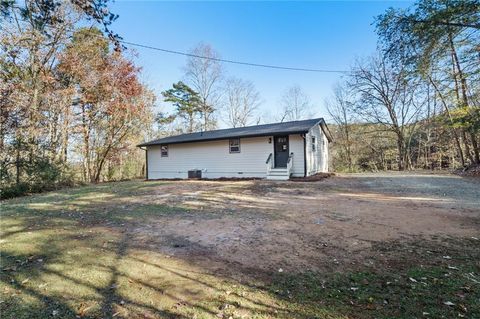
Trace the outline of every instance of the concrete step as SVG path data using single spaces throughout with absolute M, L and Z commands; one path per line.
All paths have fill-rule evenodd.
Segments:
M 289 176 L 287 175 L 267 175 L 266 179 L 269 180 L 289 180 Z
M 288 173 L 286 172 L 269 172 L 269 174 L 267 175 L 272 176 L 288 176 Z

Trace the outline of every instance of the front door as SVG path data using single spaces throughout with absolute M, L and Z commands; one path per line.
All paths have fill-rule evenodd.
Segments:
M 274 149 L 275 147 L 274 153 L 275 167 L 278 168 L 286 168 L 289 154 L 288 137 L 289 136 L 275 136 L 274 139 Z

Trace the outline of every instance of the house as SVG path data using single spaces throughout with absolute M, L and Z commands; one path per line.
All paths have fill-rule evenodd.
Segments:
M 146 179 L 188 178 L 192 177 L 211 178 L 261 178 L 286 180 L 292 177 L 302 177 L 328 171 L 328 147 L 332 137 L 322 117 L 314 119 L 217 130 L 199 132 L 167 137 L 137 145 L 146 151 Z

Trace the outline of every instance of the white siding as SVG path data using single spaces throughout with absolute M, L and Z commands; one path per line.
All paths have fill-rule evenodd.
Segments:
M 148 179 L 173 178 L 188 178 L 188 170 L 197 169 L 202 170 L 202 177 L 207 178 L 234 177 L 258 177 L 262 178 L 266 177 L 266 166 L 265 162 L 269 154 L 273 152 L 273 137 L 264 136 L 266 137 L 244 138 L 240 138 L 240 153 L 229 153 L 229 140 L 223 140 L 176 144 L 168 144 L 168 157 L 161 157 L 160 146 L 148 146 Z M 289 135 L 289 144 L 290 152 L 294 152 L 293 173 L 294 176 L 304 176 L 303 138 L 299 135 Z
M 289 135 L 289 152 L 294 153 L 293 157 L 292 176 L 297 177 L 302 177 L 305 175 L 304 164 L 305 163 L 304 158 L 304 138 L 299 134 L 295 135 Z
M 307 135 L 306 147 L 307 167 L 307 175 L 309 176 L 321 172 L 328 172 L 328 139 L 319 125 L 312 127 Z M 316 140 L 316 149 L 317 150 L 313 151 L 312 146 L 312 137 L 314 136 Z

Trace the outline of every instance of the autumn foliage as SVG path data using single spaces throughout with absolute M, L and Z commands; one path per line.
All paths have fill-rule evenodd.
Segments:
M 134 146 L 143 138 L 152 119 L 151 111 L 155 96 L 139 81 L 140 71 L 129 56 L 130 52 L 120 52 L 97 28 L 75 28 L 75 21 L 81 18 L 66 4 L 56 8 L 53 12 L 61 23 L 38 25 L 12 8 L 10 18 L 2 27 L 0 36 L 1 52 L 1 80 L 0 87 L 1 119 L 1 143 L 2 153 L 1 162 L 2 198 L 29 192 L 41 191 L 79 182 L 97 182 L 141 176 L 143 154 Z

